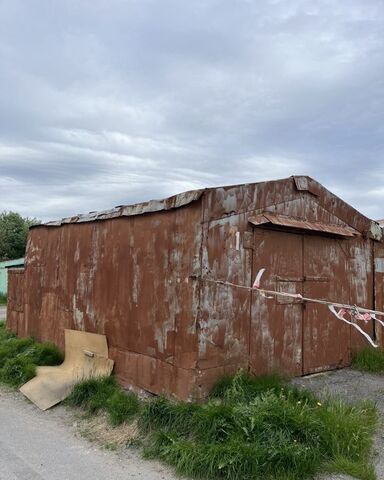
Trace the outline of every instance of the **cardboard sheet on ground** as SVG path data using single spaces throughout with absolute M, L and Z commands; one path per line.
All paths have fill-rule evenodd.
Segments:
M 71 392 L 74 385 L 80 381 L 87 379 L 108 376 L 112 373 L 114 362 L 108 358 L 108 349 L 106 337 L 102 335 L 85 332 L 65 329 L 65 358 L 63 363 L 58 366 L 47 366 L 37 367 L 37 373 L 35 377 L 20 388 L 21 392 L 41 409 L 45 410 L 65 399 Z

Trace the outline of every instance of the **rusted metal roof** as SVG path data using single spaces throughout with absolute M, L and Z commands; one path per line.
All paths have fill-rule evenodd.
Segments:
M 314 225 L 303 211 L 303 218 L 300 204 L 296 198 L 297 208 L 293 220 L 302 222 L 301 226 L 290 224 L 292 228 L 302 228 L 306 230 L 321 231 L 341 236 L 348 236 L 355 235 L 356 231 L 376 240 L 381 240 L 383 236 L 383 230 L 378 223 L 369 219 L 342 200 L 332 194 L 320 184 L 308 176 L 293 176 L 288 178 L 270 181 L 193 190 L 178 194 L 168 198 L 130 205 L 120 205 L 108 210 L 80 214 L 34 226 L 30 228 L 53 227 L 59 227 L 63 225 L 94 222 L 123 217 L 138 216 L 144 214 L 171 210 L 186 206 L 200 199 L 204 195 L 208 197 L 203 208 L 207 215 L 203 221 L 210 221 L 235 212 L 239 213 L 255 210 L 257 205 L 259 212 L 269 206 L 295 200 L 295 192 L 308 192 L 325 211 L 334 212 L 342 224 L 341 227 L 329 221 L 331 230 L 324 229 L 328 221 L 320 220 L 320 226 Z M 278 225 L 278 217 L 275 221 L 270 223 Z M 303 226 L 305 222 L 308 226 Z
M 81 214 L 71 217 L 67 217 L 57 221 L 51 221 L 44 224 L 36 225 L 30 228 L 37 228 L 40 226 L 60 226 L 65 224 L 80 223 L 111 219 L 119 217 L 123 217 L 134 216 L 148 213 L 171 210 L 185 206 L 199 199 L 202 195 L 205 189 L 201 189 L 184 192 L 161 200 L 152 200 L 147 202 L 130 205 L 117 206 L 109 210 L 94 212 L 90 212 L 87 214 Z
M 308 230 L 346 237 L 352 237 L 356 235 L 360 235 L 359 232 L 351 227 L 331 224 L 327 224 L 319 222 L 311 222 L 297 219 L 293 217 L 270 213 L 268 212 L 249 218 L 249 222 L 256 226 L 269 223 L 275 225 L 288 227 L 303 230 Z

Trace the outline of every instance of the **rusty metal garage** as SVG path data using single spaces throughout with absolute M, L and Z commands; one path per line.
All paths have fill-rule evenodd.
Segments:
M 172 394 L 183 399 L 198 399 L 204 397 L 216 379 L 241 367 L 257 374 L 275 371 L 297 376 L 348 365 L 353 351 L 361 347 L 365 342 L 351 327 L 331 316 L 326 307 L 288 298 L 266 299 L 257 292 L 221 283 L 225 282 L 251 287 L 256 272 L 262 267 L 267 268 L 264 284 L 268 288 L 383 310 L 384 248 L 380 226 L 357 211 L 309 177 L 297 176 L 281 180 L 191 191 L 166 199 L 77 216 L 31 228 L 23 272 L 10 270 L 9 289 L 8 326 L 22 336 L 32 335 L 41 340 L 50 340 L 63 347 L 64 329 L 69 328 L 106 334 L 111 356 L 116 361 L 116 374 L 123 385 L 134 385 L 155 393 Z M 381 329 L 372 322 L 365 327 L 378 343 L 382 342 Z

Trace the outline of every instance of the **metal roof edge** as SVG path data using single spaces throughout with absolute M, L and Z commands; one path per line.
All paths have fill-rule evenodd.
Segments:
M 316 195 L 321 203 L 321 192 L 327 192 L 333 196 L 339 202 L 345 207 L 352 211 L 366 223 L 366 227 L 365 230 L 360 232 L 361 233 L 376 241 L 381 241 L 384 239 L 384 235 L 383 230 L 379 222 L 371 219 L 358 210 L 343 199 L 331 191 L 319 182 L 311 177 L 306 175 L 293 175 L 292 178 L 297 186 L 297 178 L 304 178 L 311 184 L 311 188 L 309 192 Z M 356 229 L 356 227 L 349 224 L 350 227 Z M 341 220 L 345 221 L 342 217 Z
M 59 227 L 65 224 L 78 223 L 83 223 L 101 220 L 116 218 L 124 216 L 134 216 L 143 214 L 169 210 L 182 207 L 200 199 L 204 193 L 223 188 L 232 188 L 239 187 L 243 185 L 254 185 L 264 183 L 286 181 L 291 177 L 269 180 L 265 180 L 258 182 L 249 182 L 241 184 L 233 184 L 221 186 L 203 188 L 184 192 L 162 199 L 128 205 L 120 205 L 108 210 L 91 212 L 84 214 L 78 214 L 71 217 L 65 217 L 59 220 L 55 220 L 30 226 L 30 230 L 43 227 Z
M 171 210 L 183 207 L 200 199 L 203 194 L 207 189 L 200 189 L 198 190 L 193 190 L 174 195 L 160 200 L 151 200 L 147 202 L 129 205 L 121 205 L 108 210 L 94 212 L 90 212 L 87 214 L 81 214 L 70 217 L 66 217 L 56 221 L 51 221 L 29 227 L 32 229 L 44 227 L 59 227 L 66 224 L 83 223 L 105 220 L 122 217 L 136 216 L 148 213 Z
M 218 189 L 224 189 L 239 187 L 245 185 L 255 185 L 273 182 L 273 183 L 293 181 L 299 190 L 305 190 L 317 197 L 318 201 L 321 205 L 323 195 L 327 193 L 331 195 L 346 208 L 351 210 L 362 220 L 365 225 L 365 231 L 361 232 L 376 240 L 382 240 L 384 236 L 383 231 L 378 222 L 370 219 L 356 209 L 344 200 L 339 197 L 313 178 L 307 175 L 292 175 L 289 177 L 271 180 L 266 180 L 258 182 L 248 182 L 241 184 L 235 184 L 192 190 L 180 193 L 167 198 L 129 205 L 121 205 L 108 210 L 76 215 L 71 217 L 62 218 L 61 220 L 53 221 L 31 226 L 30 229 L 45 227 L 59 227 L 66 224 L 91 222 L 123 217 L 135 216 L 144 214 L 170 210 L 182 207 L 200 199 L 207 192 L 214 191 Z M 345 221 L 351 227 L 357 229 L 355 225 L 351 225 Z M 346 221 L 342 217 L 341 220 Z

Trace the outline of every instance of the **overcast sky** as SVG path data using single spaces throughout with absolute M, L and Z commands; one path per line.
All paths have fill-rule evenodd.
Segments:
M 11 210 L 46 220 L 171 195 L 188 189 L 285 177 L 294 174 L 309 174 L 371 218 L 384 218 L 384 0 L 272 0 L 0 0 L 0 210 Z

